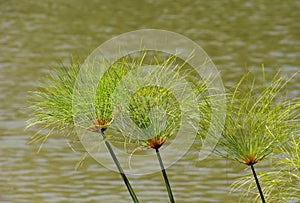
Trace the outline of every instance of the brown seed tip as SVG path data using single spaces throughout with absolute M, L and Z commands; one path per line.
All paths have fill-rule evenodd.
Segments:
M 159 137 L 156 137 L 152 138 L 148 140 L 147 139 L 147 143 L 148 147 L 155 149 L 158 149 L 165 143 L 166 139 L 166 138 Z
M 244 159 L 243 163 L 247 165 L 253 165 L 257 163 L 259 161 L 255 155 L 251 154 L 249 155 L 244 158 Z
M 92 124 L 89 128 L 90 131 L 94 132 L 98 132 L 102 131 L 103 132 L 107 129 L 111 122 L 107 122 L 106 120 L 101 119 L 98 119 L 94 120 Z

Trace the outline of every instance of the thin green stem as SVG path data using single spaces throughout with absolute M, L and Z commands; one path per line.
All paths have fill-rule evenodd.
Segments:
M 250 165 L 253 173 L 253 175 L 255 179 L 257 187 L 259 191 L 262 202 L 263 203 L 265 203 L 265 201 L 263 193 L 258 179 L 254 168 L 253 164 Z
M 114 162 L 117 167 L 120 174 L 123 179 L 126 186 L 132 198 L 134 203 L 139 203 L 139 200 L 138 200 L 136 195 L 130 183 L 121 166 L 112 148 L 110 144 L 106 139 L 105 135 L 103 131 L 100 131 L 100 132 L 102 136 L 105 141 L 105 144 Z
M 155 149 L 156 151 L 157 157 L 159 161 L 160 166 L 161 168 L 165 183 L 166 187 L 166 188 L 168 192 L 169 199 L 171 203 L 175 203 L 171 188 L 168 178 L 166 171 L 164 167 L 164 165 L 162 161 L 162 159 L 160 155 L 159 149 Z

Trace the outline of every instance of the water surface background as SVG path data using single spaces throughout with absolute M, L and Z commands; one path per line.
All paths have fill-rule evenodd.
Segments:
M 0 0 L 0 199 L 1 203 L 29 203 L 108 202 L 125 203 L 132 202 L 118 174 L 107 169 L 89 157 L 84 167 L 76 171 L 74 167 L 81 157 L 80 153 L 73 152 L 68 146 L 68 140 L 60 135 L 54 135 L 46 143 L 42 151 L 37 155 L 38 145 L 27 145 L 28 140 L 37 129 L 24 130 L 29 115 L 26 109 L 28 91 L 35 89 L 42 78 L 47 75 L 53 65 L 70 63 L 70 55 L 85 58 L 91 51 L 107 40 L 122 33 L 143 28 L 154 28 L 168 30 L 182 34 L 198 43 L 210 56 L 220 71 L 225 85 L 234 84 L 247 68 L 260 75 L 260 66 L 264 63 L 269 76 L 280 69 L 285 73 L 292 73 L 300 69 L 300 1 L 261 0 L 245 1 L 240 0 L 224 1 L 213 0 L 209 1 L 158 1 L 152 0 L 144 1 L 136 0 L 114 1 L 106 0 L 98 1 L 94 0 L 90 1 L 71 0 L 65 1 Z M 239 193 L 229 194 L 230 185 L 235 178 L 240 176 L 245 169 L 237 163 L 213 156 L 206 160 L 195 164 L 184 158 L 168 169 L 171 182 L 177 202 L 238 202 Z M 168 202 L 161 174 L 155 174 L 130 178 L 141 202 Z M 288 86 L 290 96 L 299 96 L 300 77 L 296 76 Z

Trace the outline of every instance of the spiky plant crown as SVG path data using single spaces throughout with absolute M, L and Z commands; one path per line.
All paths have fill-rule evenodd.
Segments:
M 147 128 L 153 124 L 154 120 L 151 120 L 150 116 L 159 116 L 157 115 L 149 115 L 151 109 L 155 107 L 159 107 L 165 111 L 165 116 L 161 115 L 161 118 L 157 117 L 157 118 L 162 120 L 155 123 L 157 124 L 160 122 L 165 122 L 163 130 L 153 127 L 154 128 L 150 131 L 154 134 L 148 134 L 145 138 L 144 143 L 151 148 L 160 148 L 164 144 L 168 137 L 172 136 L 176 131 L 179 125 L 180 117 L 180 107 L 176 101 L 176 99 L 172 93 L 165 89 L 161 87 L 155 86 L 149 86 L 141 89 L 133 95 L 130 102 L 129 109 L 131 119 L 133 120 L 138 127 L 143 129 Z
M 275 149 L 274 150 L 272 158 L 270 162 L 269 169 L 266 171 L 261 171 L 258 176 L 261 182 L 264 186 L 263 191 L 264 192 L 266 201 L 271 203 L 288 202 L 299 202 L 300 190 L 300 147 L 299 130 L 294 133 L 288 140 L 284 140 L 284 145 Z M 234 182 L 232 186 L 233 191 L 242 191 L 241 199 L 245 199 L 247 198 L 249 202 L 258 202 L 260 197 L 256 189 L 256 185 L 253 179 L 253 175 L 245 175 Z
M 36 125 L 40 130 L 32 136 L 30 142 L 45 142 L 49 135 L 55 133 L 67 135 L 74 134 L 75 125 L 74 124 L 73 94 L 75 90 L 75 86 L 80 69 L 81 64 L 80 62 L 72 61 L 72 65 L 55 68 L 46 79 L 42 83 L 38 89 L 30 93 L 30 104 L 29 108 L 32 109 L 32 118 L 28 120 L 28 127 Z M 88 90 L 84 93 L 80 104 L 75 104 L 84 107 L 80 112 L 84 117 L 88 117 L 89 121 L 89 125 L 83 127 L 93 132 L 98 132 L 101 130 L 106 130 L 113 120 L 113 114 L 110 97 L 114 88 L 118 82 L 120 77 L 128 71 L 129 67 L 124 65 L 122 62 L 115 63 L 111 70 L 106 73 L 102 80 L 99 80 L 98 86 L 96 90 Z M 89 71 L 86 72 L 86 77 L 92 77 L 93 71 L 93 67 L 90 67 Z M 95 110 L 95 116 L 91 116 L 90 108 L 89 107 L 91 102 Z M 92 102 L 83 96 L 89 95 L 95 94 Z
M 163 68 L 158 72 L 162 78 L 168 79 L 166 86 L 172 87 L 172 83 L 186 81 L 193 87 L 192 91 L 194 92 L 198 100 L 203 102 L 198 107 L 203 110 L 203 118 L 208 116 L 207 112 L 209 107 L 208 102 L 203 101 L 204 93 L 207 89 L 204 81 L 197 78 L 186 78 L 191 76 L 189 68 L 182 68 L 187 64 L 183 62 L 178 63 L 178 58 L 171 56 L 158 57 L 145 51 L 135 56 L 126 56 L 112 64 L 103 75 L 101 78 L 95 78 L 94 73 L 96 67 L 89 67 L 82 71 L 80 62 L 73 61 L 71 65 L 54 69 L 47 79 L 40 86 L 37 90 L 31 93 L 30 107 L 34 117 L 28 121 L 28 126 L 37 125 L 41 130 L 31 138 L 31 142 L 46 141 L 49 135 L 55 133 L 67 135 L 75 132 L 74 115 L 80 115 L 80 117 L 85 123 L 80 127 L 93 132 L 105 131 L 114 122 L 114 114 L 117 109 L 113 107 L 112 94 L 124 76 L 136 69 L 152 65 Z M 152 113 L 152 119 L 160 119 L 155 123 L 160 123 L 162 126 L 152 126 L 152 133 L 151 131 L 138 138 L 138 142 L 152 148 L 160 147 L 168 138 L 175 134 L 179 126 L 181 111 L 181 107 L 178 103 L 177 99 L 168 88 L 156 85 L 151 85 L 151 83 L 159 79 L 155 76 L 150 76 L 149 85 L 142 87 L 137 91 L 132 94 L 128 110 L 131 118 L 141 131 L 150 126 L 150 114 Z M 76 84 L 78 88 L 87 81 L 97 82 L 97 86 L 92 88 L 82 85 L 85 89 L 80 90 L 76 89 Z M 208 126 L 209 119 L 201 119 L 202 130 Z M 78 97 L 77 103 L 74 103 L 74 91 L 81 91 Z M 85 79 L 78 79 L 78 74 L 83 74 Z M 131 126 L 126 126 L 121 130 L 128 131 Z M 131 82 L 135 85 L 140 85 L 135 81 L 134 77 Z M 124 138 L 120 137 L 116 139 L 124 143 Z M 77 105 L 76 110 L 81 112 L 74 112 L 74 105 Z M 182 99 L 184 104 L 184 100 L 190 99 L 188 95 L 187 97 Z M 158 111 L 151 111 L 157 107 Z M 169 72 L 172 71 L 171 78 Z M 48 130 L 45 135 L 44 130 Z M 163 114 L 159 111 L 164 110 Z
M 32 112 L 33 117 L 27 121 L 29 127 L 34 126 L 34 125 L 38 126 L 40 130 L 35 134 L 31 137 L 31 142 L 44 142 L 48 137 L 52 133 L 62 131 L 67 134 L 70 134 L 74 126 L 73 124 L 72 101 L 74 86 L 79 69 L 79 63 L 73 63 L 72 65 L 65 67 L 55 69 L 40 85 L 38 89 L 30 93 L 30 108 Z
M 117 96 L 123 99 L 129 96 L 129 105 L 120 105 L 116 108 L 116 112 L 119 112 L 119 116 L 116 122 L 117 127 L 127 138 L 128 143 L 134 144 L 135 147 L 143 146 L 149 148 L 158 149 L 170 138 L 176 135 L 181 124 L 181 115 L 183 106 L 188 104 L 188 100 L 196 99 L 200 109 L 206 111 L 200 111 L 203 113 L 201 121 L 196 125 L 206 131 L 209 121 L 207 112 L 209 108 L 209 102 L 204 101 L 205 93 L 207 94 L 207 87 L 204 80 L 197 78 L 197 80 L 191 77 L 191 70 L 185 62 L 180 61 L 174 56 L 167 56 L 163 58 L 159 58 L 150 54 L 143 55 L 143 61 L 135 66 L 138 71 L 138 75 L 143 75 L 148 80 L 146 84 L 141 85 L 139 80 L 130 80 L 130 88 L 125 87 L 125 89 L 134 89 L 134 91 L 122 92 Z M 179 98 L 171 91 L 184 92 L 187 85 L 191 87 L 191 90 L 195 96 L 188 94 Z M 126 119 L 127 114 L 123 112 L 129 112 L 130 120 Z M 190 107 L 190 109 L 195 109 L 195 107 Z M 164 81 L 161 83 L 156 81 Z
M 288 100 L 285 96 L 281 94 L 288 81 L 282 77 L 279 76 L 279 72 L 268 84 L 265 80 L 263 85 L 257 82 L 255 78 L 249 73 L 246 73 L 237 85 L 230 93 L 228 105 L 227 118 L 221 140 L 220 141 L 221 153 L 226 152 L 227 157 L 238 161 L 247 165 L 253 165 L 260 161 L 270 154 L 277 146 L 281 145 L 283 140 L 287 139 L 295 128 L 294 118 L 296 114 L 294 112 L 297 108 L 296 104 Z

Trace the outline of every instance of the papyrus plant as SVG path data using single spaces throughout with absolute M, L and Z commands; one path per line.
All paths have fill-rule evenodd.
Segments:
M 230 90 L 228 98 L 228 106 L 226 122 L 220 143 L 221 148 L 219 152 L 223 153 L 229 158 L 237 161 L 250 167 L 262 201 L 265 202 L 263 191 L 256 174 L 254 166 L 266 158 L 277 148 L 283 145 L 284 143 L 295 129 L 295 111 L 298 107 L 294 103 L 289 101 L 283 91 L 290 78 L 283 78 L 279 73 L 274 76 L 271 81 L 267 81 L 264 76 L 263 82 L 259 82 L 251 73 L 246 73 L 236 86 Z M 263 75 L 266 75 L 263 69 Z
M 75 134 L 73 99 L 75 88 L 75 83 L 85 82 L 77 80 L 80 69 L 80 63 L 73 62 L 70 66 L 57 68 L 45 79 L 36 91 L 31 92 L 30 100 L 33 117 L 28 122 L 28 127 L 35 125 L 40 129 L 36 134 L 32 136 L 30 142 L 45 142 L 49 136 L 54 133 L 66 135 L 71 134 Z M 110 153 L 112 158 L 115 163 L 134 202 L 139 202 L 113 150 L 109 141 L 105 136 L 105 132 L 113 121 L 113 112 L 111 104 L 111 95 L 115 87 L 123 74 L 130 70 L 130 67 L 126 64 L 125 59 L 114 64 L 99 81 L 96 89 L 87 89 L 83 90 L 82 97 L 79 103 L 74 104 L 81 106 L 80 112 L 75 113 L 81 115 L 84 120 L 89 123 L 81 127 L 91 132 L 97 133 L 102 137 L 105 144 Z M 89 67 L 84 70 L 85 79 L 87 80 L 94 77 L 94 67 Z M 91 112 L 90 106 L 94 106 L 95 112 Z M 89 95 L 95 95 L 92 101 L 90 100 Z
M 176 136 L 188 137 L 188 135 L 178 133 L 182 123 L 182 119 L 186 119 L 184 122 L 192 124 L 188 127 L 200 129 L 200 126 L 207 128 L 208 124 L 208 119 L 202 119 L 201 122 L 194 116 L 202 109 L 201 113 L 207 113 L 209 106 L 206 101 L 198 102 L 203 99 L 207 88 L 204 81 L 198 78 L 196 81 L 191 79 L 191 70 L 186 63 L 179 60 L 174 56 L 168 56 L 161 62 L 159 58 L 150 55 L 145 57 L 145 63 L 141 63 L 134 75 L 140 79 L 126 81 L 123 88 L 130 91 L 120 92 L 118 101 L 127 100 L 126 105 L 117 107 L 119 114 L 116 122 L 118 127 L 128 138 L 128 142 L 134 143 L 136 147 L 132 153 L 133 156 L 137 149 L 151 149 L 155 151 L 165 183 L 170 202 L 175 202 L 167 173 L 161 156 L 160 149 L 172 142 Z M 154 60 L 149 60 L 150 57 Z

